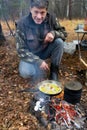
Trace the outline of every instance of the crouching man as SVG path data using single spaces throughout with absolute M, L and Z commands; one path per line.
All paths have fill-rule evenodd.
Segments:
M 44 73 L 50 70 L 50 74 L 49 79 L 58 81 L 58 75 L 59 67 L 63 53 L 63 49 L 65 37 L 64 33 L 60 25 L 55 17 L 50 15 L 48 12 L 48 8 L 49 2 L 48 0 L 32 0 L 30 6 L 30 11 L 29 15 L 19 20 L 17 24 L 16 39 L 16 45 L 18 54 L 20 58 L 19 71 L 20 75 L 24 78 L 34 78 L 39 76 L 39 77 L 43 76 L 44 77 L 46 73 Z M 46 61 L 49 57 L 51 60 L 51 64 L 50 69 Z

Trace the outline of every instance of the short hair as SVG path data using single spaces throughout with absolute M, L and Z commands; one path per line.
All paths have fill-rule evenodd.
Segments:
M 38 8 L 46 8 L 47 10 L 49 3 L 49 1 L 47 0 L 31 0 L 30 3 L 31 8 L 35 7 L 34 6 Z

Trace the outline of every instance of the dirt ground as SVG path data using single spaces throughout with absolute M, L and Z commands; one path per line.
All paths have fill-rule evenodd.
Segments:
M 6 38 L 8 39 L 7 40 L 3 46 L 0 46 L 0 88 L 0 130 L 44 130 L 44 127 L 41 126 L 36 118 L 26 111 L 29 106 L 29 104 L 33 95 L 30 93 L 18 93 L 19 90 L 23 90 L 22 89 L 31 87 L 30 81 L 24 79 L 19 76 L 18 71 L 18 66 L 19 60 L 15 47 L 15 39 L 11 36 Z M 79 57 L 79 55 L 78 48 L 75 53 L 71 55 L 66 53 L 64 53 L 60 67 L 59 77 L 60 81 L 62 84 L 63 85 L 67 82 L 71 80 L 77 80 L 82 84 L 83 88 L 81 100 L 81 104 L 82 104 L 87 115 L 87 88 L 86 83 L 87 79 L 85 77 L 85 70 L 87 70 L 87 68 L 80 62 Z M 75 32 L 69 32 L 69 35 L 67 41 L 69 41 L 73 40 L 77 38 L 76 34 L 73 33 Z M 87 64 L 87 50 L 83 50 L 82 48 L 81 53 L 83 58 L 86 62 Z M 69 24 L 66 21 L 67 25 Z M 70 31 L 70 28 L 67 30 Z M 70 33 L 71 33 L 71 37 L 70 38 Z M 75 22 L 74 26 L 75 28 L 75 24 L 76 24 Z

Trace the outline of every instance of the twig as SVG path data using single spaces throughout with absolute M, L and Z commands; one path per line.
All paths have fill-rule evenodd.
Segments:
M 80 55 L 80 60 L 87 68 L 87 64 L 81 57 Z

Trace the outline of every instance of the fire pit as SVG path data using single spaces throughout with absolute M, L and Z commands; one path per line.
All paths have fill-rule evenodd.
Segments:
M 41 123 L 46 127 L 50 126 L 50 130 L 54 129 L 55 130 L 84 130 L 84 125 L 86 117 L 85 116 L 84 110 L 81 110 L 81 105 L 77 103 L 77 104 L 74 105 L 63 100 L 63 98 L 59 98 L 61 94 L 62 93 L 63 93 L 62 87 L 60 92 L 59 90 L 59 94 L 58 92 L 54 94 L 53 92 L 53 94 L 47 93 L 47 91 L 44 93 L 45 92 L 41 91 L 40 86 L 43 86 L 44 83 L 46 83 L 50 82 L 55 84 L 55 82 L 53 81 L 44 81 L 42 82 L 37 85 L 38 91 L 34 93 L 33 99 L 31 101 L 29 109 L 29 112 L 33 114 L 40 122 Z M 58 85 L 56 81 L 57 86 Z M 60 88 L 61 84 L 59 87 Z
M 57 124 L 58 128 L 59 127 L 61 128 L 59 130 L 66 128 L 64 129 L 70 129 L 71 130 L 75 128 L 76 129 L 82 129 L 83 130 L 84 121 L 85 117 L 84 119 L 85 113 L 84 115 L 82 111 L 81 113 L 81 111 L 78 104 L 77 105 L 73 105 L 68 103 L 67 102 L 62 100 L 59 104 L 55 102 L 56 103 L 51 104 L 51 108 L 52 106 L 55 111 L 55 120 Z

